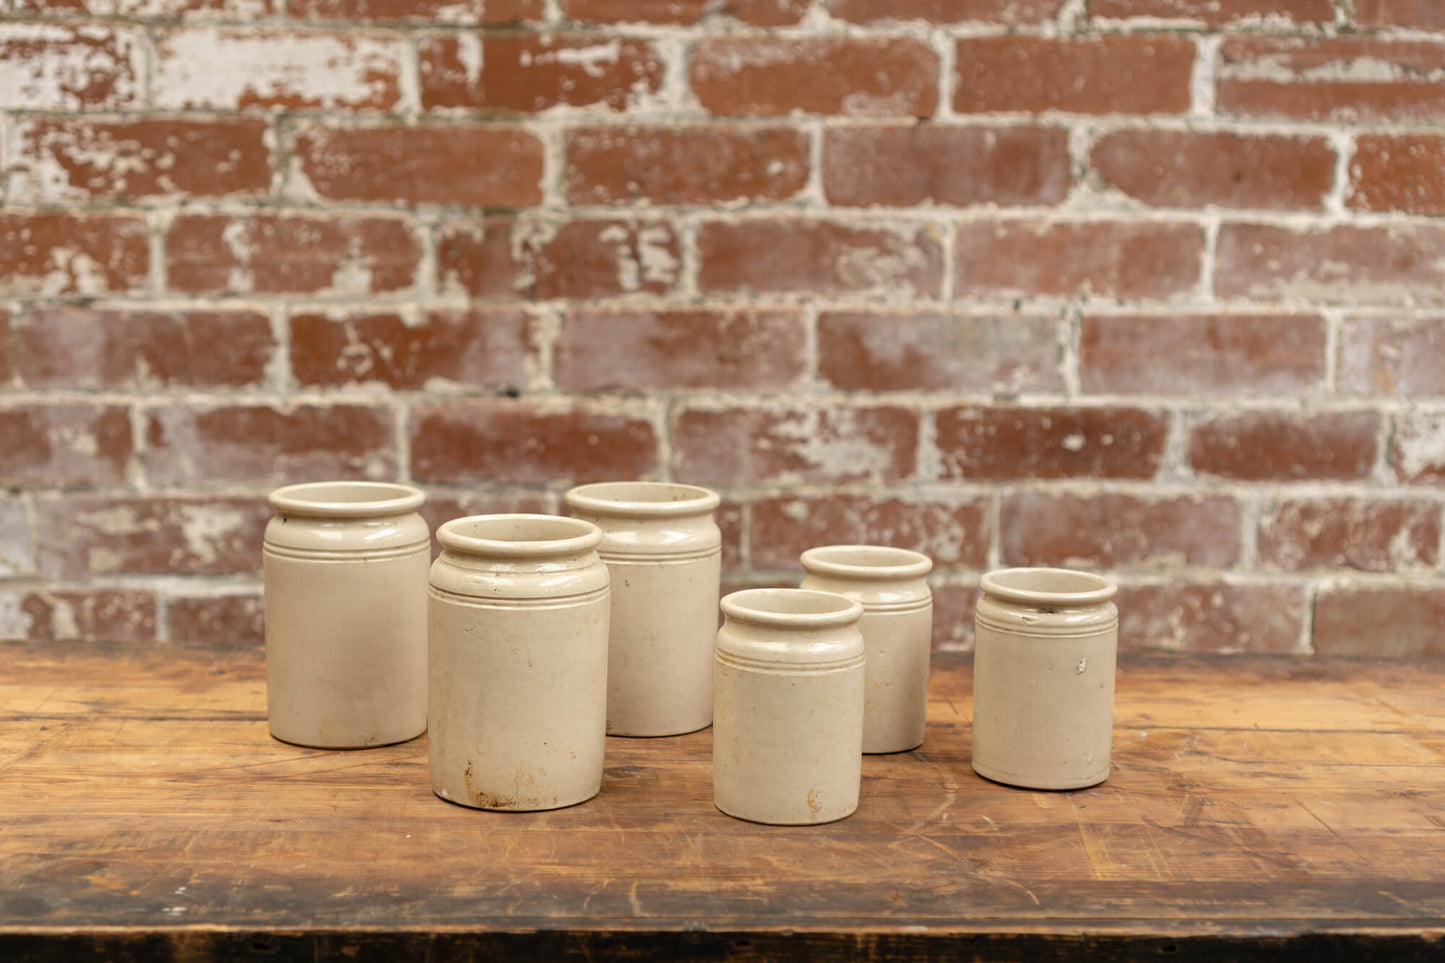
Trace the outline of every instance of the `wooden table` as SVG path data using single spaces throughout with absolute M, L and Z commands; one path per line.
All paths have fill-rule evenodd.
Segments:
M 424 740 L 382 749 L 333 753 L 287 746 L 267 736 L 261 655 L 253 650 L 15 645 L 0 646 L 0 959 L 229 959 L 261 954 L 283 959 L 553 959 L 581 957 L 770 959 L 872 953 L 880 957 L 1050 959 L 1129 955 L 1181 959 L 1401 959 L 1445 957 L 1445 666 L 1244 658 L 1126 660 L 1119 669 L 1113 775 L 1102 787 L 1064 794 L 1013 790 L 978 779 L 968 767 L 971 676 L 966 658 L 939 657 L 933 678 L 929 736 L 921 751 L 865 759 L 861 808 L 844 822 L 806 829 L 756 826 L 723 816 L 710 805 L 710 733 L 655 740 L 610 739 L 603 793 L 582 806 L 543 814 L 489 814 L 444 803 L 430 793 Z

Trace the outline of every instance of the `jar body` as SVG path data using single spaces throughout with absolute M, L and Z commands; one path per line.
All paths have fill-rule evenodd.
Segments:
M 854 609 L 850 622 L 824 626 L 792 626 L 754 623 L 729 612 L 717 634 L 713 753 L 715 806 L 726 814 L 756 822 L 780 825 L 819 824 L 844 818 L 857 809 L 861 779 L 864 666 L 863 640 L 856 623 L 862 612 L 855 602 L 830 595 Z M 730 598 L 756 593 L 800 590 L 753 590 L 733 594 Z
M 272 734 L 283 741 L 318 748 L 357 748 L 390 744 L 412 739 L 427 729 L 426 572 L 430 554 L 429 527 L 415 511 L 384 515 L 316 516 L 305 505 L 289 504 L 267 523 L 263 546 L 268 723 Z M 356 490 L 348 483 L 319 483 L 314 486 L 289 486 L 277 493 L 306 489 L 324 505 L 324 495 Z M 421 505 L 421 492 L 401 486 L 373 486 L 413 491 L 416 506 Z M 355 501 L 338 504 L 361 508 Z
M 523 811 L 559 808 L 588 800 L 600 790 L 604 760 L 609 576 L 594 548 L 508 557 L 447 547 L 432 565 L 429 591 L 430 699 L 429 763 L 434 792 L 444 799 L 476 808 Z
M 624 736 L 661 736 L 693 732 L 712 722 L 713 653 L 719 599 L 721 534 L 713 515 L 719 498 L 703 488 L 665 483 L 624 482 L 581 486 L 566 493 L 569 514 L 600 526 L 604 536 L 598 551 L 612 578 L 607 679 L 607 732 Z
M 1118 619 L 1117 609 L 1108 599 L 1081 601 L 1063 593 L 1051 598 L 1018 599 L 989 592 L 986 574 L 975 615 L 974 698 L 972 765 L 978 774 L 995 781 L 1020 787 L 1054 790 L 1077 789 L 1101 783 L 1109 775 Z
M 861 602 L 865 612 L 859 623 L 866 650 L 863 753 L 887 753 L 911 750 L 921 745 L 925 737 L 928 684 L 932 643 L 932 597 L 925 576 L 932 562 L 920 553 L 872 546 L 829 546 L 806 551 L 801 559 L 807 572 L 799 587 L 836 593 Z

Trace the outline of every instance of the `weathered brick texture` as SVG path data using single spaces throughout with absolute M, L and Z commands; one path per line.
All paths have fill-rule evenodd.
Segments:
M 257 645 L 264 626 L 258 548 L 271 486 L 328 477 L 395 479 L 424 487 L 428 523 L 488 510 L 555 512 L 570 483 L 617 478 L 675 479 L 719 488 L 727 586 L 792 584 L 802 549 L 823 542 L 885 542 L 932 555 L 938 647 L 969 648 L 979 573 L 997 565 L 1079 565 L 1118 576 L 1125 649 L 1413 657 L 1445 650 L 1445 3 L 1417 0 L 4 0 L 0 57 L 0 634 L 43 640 L 97 638 Z

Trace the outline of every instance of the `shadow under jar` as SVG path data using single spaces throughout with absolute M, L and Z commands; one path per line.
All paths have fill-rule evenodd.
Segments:
M 612 482 L 578 486 L 564 495 L 570 514 L 598 525 L 604 534 L 599 552 L 611 575 L 607 713 L 607 733 L 622 736 L 662 736 L 693 732 L 712 722 L 713 651 L 719 602 L 721 535 L 713 515 L 721 499 L 711 490 L 690 485 L 655 482 Z
M 429 764 L 434 792 L 444 799 L 474 808 L 521 811 L 561 808 L 588 800 L 600 790 L 604 762 L 609 593 L 609 575 L 596 550 L 602 539 L 600 528 L 583 520 L 543 515 L 514 514 L 463 517 L 446 522 L 437 531 L 443 551 L 431 568 L 429 600 L 430 698 Z
M 268 501 L 276 512 L 264 534 L 263 563 L 268 720 L 271 733 L 283 741 L 317 748 L 360 748 L 408 741 L 424 732 L 427 724 L 426 580 L 430 551 L 429 529 L 418 513 L 425 494 L 407 485 L 337 480 L 293 485 L 274 490 Z
M 1017 568 L 986 573 L 979 582 L 982 593 L 975 610 L 974 681 L 972 767 L 980 775 L 1000 783 L 1033 789 L 1062 790 L 1082 788 L 1103 782 L 1109 775 L 1118 614 L 1112 600 L 1117 586 L 1102 575 L 1065 569 Z

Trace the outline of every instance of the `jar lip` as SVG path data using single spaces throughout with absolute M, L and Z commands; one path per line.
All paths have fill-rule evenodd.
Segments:
M 922 577 L 932 570 L 933 562 L 928 556 L 915 551 L 887 546 L 855 544 L 839 544 L 811 548 L 803 552 L 800 559 L 805 570 L 815 574 L 872 579 L 901 579 Z
M 721 599 L 720 607 L 728 619 L 769 626 L 814 628 L 853 625 L 865 614 L 862 603 L 835 593 L 807 589 L 785 588 L 755 588 L 733 592 Z
M 268 502 L 279 513 L 296 516 L 330 518 L 359 518 L 405 514 L 416 511 L 425 501 L 425 494 L 419 489 L 399 483 L 343 480 L 291 484 L 272 491 L 268 496 Z
M 1117 593 L 1117 586 L 1111 579 L 1099 574 L 1070 569 L 1039 567 L 1018 567 L 987 572 L 980 579 L 980 587 L 985 594 L 1005 600 L 1040 605 L 1070 606 L 1097 604 L 1109 601 Z
M 450 520 L 442 524 L 436 532 L 438 540 L 445 549 L 468 554 L 514 558 L 529 558 L 574 555 L 597 548 L 602 539 L 602 531 L 594 524 L 581 519 L 543 514 L 508 513 L 466 516 Z
M 715 510 L 720 503 L 720 495 L 704 487 L 672 482 L 628 481 L 592 483 L 575 487 L 564 493 L 564 501 L 570 508 L 592 514 L 654 517 L 658 518 L 702 514 Z

